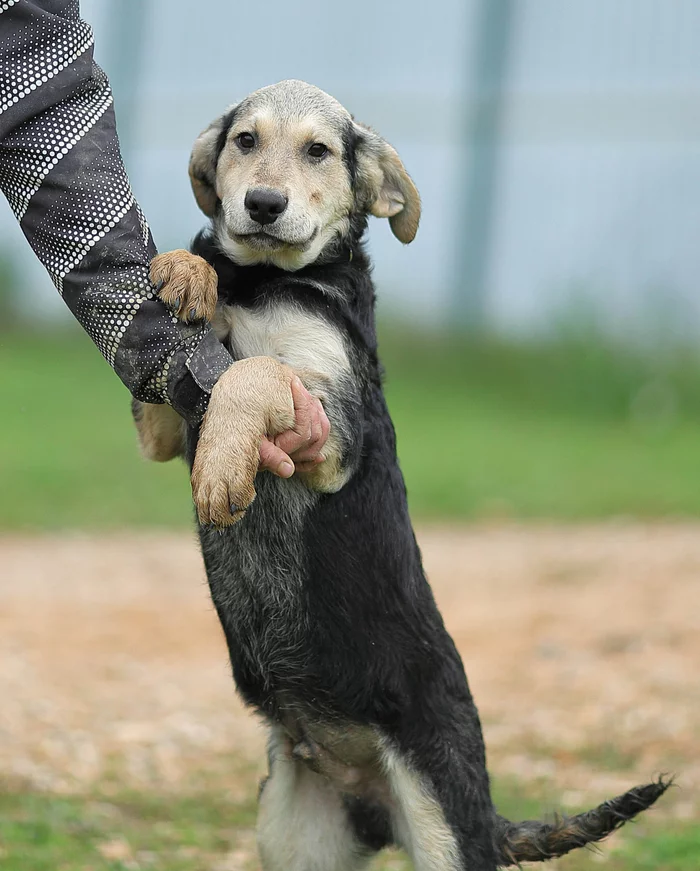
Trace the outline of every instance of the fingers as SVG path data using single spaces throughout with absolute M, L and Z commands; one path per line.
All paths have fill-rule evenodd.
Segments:
M 291 383 L 292 397 L 293 398 L 295 419 L 294 432 L 308 443 L 312 440 L 314 427 L 314 398 L 304 386 L 298 376 L 294 376 Z M 302 447 L 300 443 L 298 447 Z
M 262 438 L 260 446 L 260 468 L 269 471 L 283 478 L 291 477 L 294 473 L 295 469 L 295 465 L 286 452 L 267 438 Z
M 321 402 L 317 400 L 320 416 L 321 434 L 320 432 L 319 444 L 320 450 L 324 447 L 330 433 L 331 425 Z
M 290 430 L 275 437 L 274 444 L 281 450 L 295 460 L 298 458 L 298 452 L 310 444 L 310 433 L 305 435 L 299 433 L 295 430 Z
M 330 423 L 320 400 L 312 396 L 306 389 L 296 375 L 291 384 L 295 413 L 295 428 L 275 437 L 275 444 L 291 458 L 295 464 L 323 460 L 322 453 L 330 431 Z
M 311 461 L 301 462 L 295 462 L 295 470 L 298 472 L 310 472 L 317 468 L 321 464 L 325 461 L 325 457 L 322 455 Z

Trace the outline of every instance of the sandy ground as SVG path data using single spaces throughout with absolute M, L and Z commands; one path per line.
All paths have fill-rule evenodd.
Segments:
M 621 523 L 581 527 L 535 526 L 424 528 L 418 533 L 429 575 L 449 629 L 459 646 L 484 723 L 490 766 L 497 775 L 544 783 L 573 803 L 604 797 L 665 770 L 681 776 L 674 806 L 679 817 L 696 815 L 700 801 L 700 525 L 648 525 Z M 260 769 L 264 734 L 234 695 L 221 633 L 209 599 L 194 537 L 184 534 L 64 536 L 0 537 L 0 778 L 47 790 L 86 790 L 112 776 L 137 787 L 187 788 L 226 758 Z

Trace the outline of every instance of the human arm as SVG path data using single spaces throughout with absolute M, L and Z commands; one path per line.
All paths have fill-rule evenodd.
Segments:
M 65 302 L 135 398 L 144 404 L 169 405 L 189 424 L 198 424 L 209 404 L 212 388 L 234 361 L 205 322 L 183 323 L 160 301 L 149 278 L 149 265 L 156 252 L 150 232 L 131 190 L 120 155 L 110 88 L 106 76 L 93 60 L 93 36 L 90 27 L 80 19 L 78 3 L 65 0 L 0 0 L 0 185 L 37 257 L 44 265 Z M 283 476 L 294 473 L 288 457 L 314 463 L 327 435 L 327 421 L 320 408 L 309 405 L 310 397 L 300 403 L 296 423 L 279 447 L 268 441 L 261 445 L 260 457 L 263 467 Z M 235 409 L 223 407 L 221 414 L 235 413 Z
M 93 38 L 91 28 L 79 18 L 78 3 L 61 0 L 2 0 L 0 10 L 0 184 L 32 248 L 49 273 L 63 299 L 135 398 L 148 403 L 168 403 L 189 423 L 197 423 L 205 412 L 214 383 L 233 361 L 207 325 L 181 323 L 158 299 L 148 277 L 149 264 L 156 252 L 148 226 L 132 192 L 121 160 L 109 82 L 93 59 Z

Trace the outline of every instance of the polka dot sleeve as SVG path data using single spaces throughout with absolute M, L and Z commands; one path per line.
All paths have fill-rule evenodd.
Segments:
M 201 418 L 216 379 L 233 361 L 208 327 L 181 325 L 156 298 L 148 279 L 148 264 L 156 252 L 147 223 L 133 196 L 121 159 L 108 80 L 92 59 L 93 37 L 89 26 L 79 18 L 79 0 L 0 0 L 0 185 L 36 255 L 45 266 L 61 296 L 135 398 L 152 403 L 168 402 L 192 424 Z

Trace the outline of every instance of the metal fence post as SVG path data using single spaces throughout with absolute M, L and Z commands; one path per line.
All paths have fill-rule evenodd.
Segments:
M 459 145 L 464 147 L 461 164 L 461 180 L 456 189 L 456 208 L 462 211 L 455 240 L 457 253 L 453 281 L 452 317 L 462 329 L 478 330 L 484 328 L 487 311 L 487 272 L 490 258 L 497 159 L 503 110 L 504 94 L 513 10 L 513 0 L 479 0 L 476 14 L 473 91 L 465 93 L 463 131 Z

